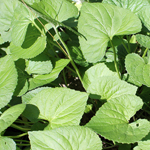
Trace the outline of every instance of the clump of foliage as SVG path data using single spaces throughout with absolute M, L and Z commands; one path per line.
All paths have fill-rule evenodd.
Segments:
M 0 119 L 0 148 L 5 150 L 34 149 L 44 150 L 48 149 L 59 150 L 92 150 L 111 149 L 128 150 L 132 149 L 137 150 L 146 150 L 150 149 L 150 58 L 150 4 L 149 0 L 88 0 L 78 5 L 69 0 L 0 0 L 0 110 L 1 114 Z

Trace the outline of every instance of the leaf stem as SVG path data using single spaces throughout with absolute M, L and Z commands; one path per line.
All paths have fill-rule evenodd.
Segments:
M 16 136 L 6 136 L 13 139 L 14 138 L 18 138 L 28 135 L 28 133 L 24 133 Z
M 82 82 L 82 79 L 78 69 L 75 64 L 70 54 L 70 52 L 67 46 L 63 40 L 62 40 L 61 36 L 60 36 L 58 31 L 56 27 L 55 30 L 55 31 L 57 35 L 59 38 L 59 39 L 66 50 L 68 54 L 70 61 L 76 72 L 81 82 Z
M 142 58 L 144 58 L 149 48 L 146 48 L 143 55 L 142 54 Z
M 112 145 L 114 146 L 110 146 L 102 149 L 108 149 L 116 147 L 116 145 Z
M 124 42 L 123 38 L 122 40 L 122 43 L 128 54 L 130 53 Z
M 116 71 L 118 75 L 119 79 L 121 79 L 121 78 L 118 67 L 116 59 L 116 52 L 114 46 L 112 42 L 112 40 L 110 40 L 110 42 L 112 46 L 114 54 L 114 63 Z
M 31 129 L 23 128 L 15 124 L 13 124 L 10 126 L 21 131 L 26 132 Z

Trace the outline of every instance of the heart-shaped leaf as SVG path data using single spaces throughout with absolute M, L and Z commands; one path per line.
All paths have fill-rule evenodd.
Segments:
M 139 32 L 141 29 L 141 23 L 138 17 L 129 10 L 124 9 L 113 5 L 108 4 L 94 3 L 83 3 L 83 5 L 81 9 L 81 14 L 79 18 L 78 27 L 78 31 L 85 36 L 79 38 L 81 49 L 85 58 L 86 58 L 88 62 L 96 62 L 101 60 L 104 56 L 109 39 L 110 41 L 116 35 L 133 34 Z
M 150 64 L 147 64 L 145 63 L 143 58 L 142 58 L 137 54 L 131 53 L 133 54 L 128 54 L 125 60 L 125 63 L 126 69 L 129 74 L 130 75 L 135 78 L 133 79 L 137 82 L 139 82 L 139 84 L 143 84 L 149 87 L 150 87 Z
M 11 56 L 8 55 L 2 58 L 0 58 L 0 109 L 8 104 L 11 99 L 12 96 L 17 84 L 17 72 L 13 61 L 11 57 Z
M 134 95 L 122 95 L 122 96 L 115 98 L 114 98 L 107 102 L 97 111 L 96 116 L 95 116 L 91 119 L 89 123 L 86 124 L 87 127 L 91 128 L 99 134 L 110 140 L 115 141 L 121 143 L 132 143 L 136 142 L 140 140 L 148 134 L 150 129 L 149 130 L 150 122 L 144 119 L 140 119 L 134 122 L 130 123 L 129 122 L 130 118 L 140 109 L 141 109 L 143 104 L 142 100 L 138 97 Z
M 3 150 L 16 150 L 16 143 L 12 140 L 14 139 L 12 139 L 5 137 L 0 136 L 0 149 Z
M 29 138 L 31 142 L 31 147 L 32 149 L 43 150 L 49 149 L 62 150 L 101 150 L 102 148 L 102 143 L 98 136 L 93 131 L 88 128 L 77 126 L 71 126 L 67 127 L 64 127 L 58 128 L 48 131 L 37 131 L 29 132 Z
M 71 125 L 79 125 L 80 121 L 81 118 L 84 112 L 88 95 L 87 93 L 75 91 L 70 89 L 62 88 L 49 88 L 43 90 L 34 96 L 28 103 L 28 104 L 32 104 L 38 107 L 39 111 L 40 111 L 39 118 L 42 119 L 48 120 L 50 128 L 54 128 L 62 126 Z
M 0 117 L 0 133 L 10 126 L 20 115 L 24 110 L 26 105 L 24 104 L 20 104 L 13 106 L 5 111 Z

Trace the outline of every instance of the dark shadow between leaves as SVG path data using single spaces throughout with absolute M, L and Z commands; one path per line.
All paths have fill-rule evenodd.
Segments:
M 40 112 L 38 108 L 39 107 L 35 107 L 37 106 L 31 104 L 27 104 L 26 107 L 26 108 L 23 113 L 22 115 L 26 117 L 27 119 L 34 123 L 39 121 L 38 117 L 39 117 Z

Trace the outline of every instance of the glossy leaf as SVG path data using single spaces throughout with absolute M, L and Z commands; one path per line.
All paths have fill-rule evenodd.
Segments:
M 130 11 L 119 7 L 108 4 L 94 3 L 83 3 L 83 5 L 81 9 L 81 14 L 79 20 L 78 27 L 78 31 L 85 36 L 79 38 L 81 49 L 85 58 L 86 58 L 88 62 L 96 62 L 101 60 L 104 56 L 109 40 L 113 40 L 111 39 L 116 35 L 133 34 L 139 32 L 141 29 L 141 23 L 137 16 Z
M 138 142 L 138 146 L 137 146 L 132 150 L 146 150 L 150 149 L 150 140 L 146 140 L 148 141 L 140 141 Z
M 0 149 L 3 150 L 16 150 L 16 143 L 12 140 L 14 139 L 12 139 L 5 137 L 0 136 Z
M 128 54 L 125 60 L 125 63 L 126 69 L 129 75 L 130 75 L 135 78 L 133 79 L 137 81 L 135 82 L 138 82 L 147 86 L 150 87 L 150 64 L 146 64 L 144 61 L 144 59 L 137 54 L 131 53 L 133 54 Z
M 42 150 L 40 149 L 44 150 L 48 149 L 51 150 L 55 149 L 56 150 L 93 150 L 101 150 L 102 148 L 102 143 L 98 136 L 91 130 L 87 128 L 78 126 L 70 126 L 68 127 L 64 127 L 58 128 L 48 131 L 37 131 L 29 132 L 29 138 L 31 142 L 31 148 L 33 149 Z
M 33 97 L 28 103 L 28 104 L 32 104 L 38 107 L 39 111 L 40 111 L 39 118 L 42 119 L 48 120 L 51 128 L 55 128 L 63 126 L 72 125 L 79 125 L 80 121 L 85 109 L 86 103 L 88 96 L 86 93 L 82 92 L 75 91 L 70 89 L 62 88 L 51 88 L 49 89 L 45 89 L 40 92 Z
M 130 123 L 129 122 L 130 118 L 140 109 L 141 109 L 143 104 L 142 100 L 138 97 L 134 95 L 122 95 L 122 96 L 115 98 L 114 98 L 107 102 L 98 110 L 96 114 L 85 126 L 91 128 L 99 134 L 110 140 L 121 143 L 133 143 L 139 141 L 149 133 L 149 129 L 150 123 L 145 119 L 140 119 L 134 122 Z
M 47 74 L 51 72 L 52 70 L 52 64 L 48 56 L 44 54 L 41 54 L 37 56 L 36 57 L 29 60 L 26 60 L 26 70 L 28 74 Z
M 83 84 L 85 89 L 87 89 L 90 85 L 92 82 L 97 81 L 98 81 L 100 77 L 107 76 L 116 77 L 118 76 L 116 72 L 111 71 L 106 65 L 105 63 L 101 63 L 97 64 L 91 67 L 84 73 L 83 80 Z
M 69 63 L 70 60 L 64 59 L 60 59 L 59 61 L 58 59 L 55 63 L 53 70 L 52 69 L 51 73 L 43 75 L 39 75 L 35 76 L 32 78 L 31 77 L 29 81 L 30 85 L 29 88 L 30 90 L 35 88 L 49 83 L 53 81 L 57 78 L 61 71 L 62 70 L 63 70 L 65 66 Z
M 17 84 L 17 72 L 13 61 L 11 57 L 11 56 L 8 55 L 2 58 L 0 58 L 0 109 L 8 104 L 11 99 L 12 96 Z
M 24 110 L 25 108 L 25 104 L 20 104 L 13 106 L 5 111 L 0 117 L 0 133 L 10 126 L 21 114 Z
M 137 34 L 136 37 L 137 42 L 142 46 L 147 47 L 145 48 L 150 48 L 150 37 L 145 35 L 139 34 Z
M 126 94 L 136 94 L 137 88 L 137 87 L 127 83 L 127 82 L 121 80 L 115 77 L 112 78 L 111 76 L 107 76 L 103 77 L 100 77 L 96 82 L 96 80 L 90 84 L 89 88 L 86 90 L 90 93 L 95 95 L 99 95 L 101 99 L 110 100 L 110 99 L 118 97 L 122 95 L 122 96 Z

